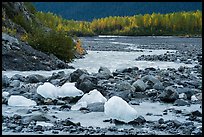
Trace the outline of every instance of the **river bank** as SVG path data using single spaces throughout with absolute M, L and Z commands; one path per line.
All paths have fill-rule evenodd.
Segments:
M 78 59 L 70 64 L 77 69 L 66 70 L 60 70 L 53 72 L 47 72 L 40 71 L 36 73 L 11 72 L 3 71 L 2 80 L 3 84 L 2 91 L 3 98 L 2 99 L 2 134 L 67 134 L 74 135 L 78 134 L 115 135 L 152 135 L 165 134 L 192 135 L 190 134 L 202 135 L 202 65 L 199 59 L 202 48 L 201 39 L 188 39 L 186 38 L 164 37 L 157 38 L 153 37 L 93 37 L 91 38 L 82 38 L 83 46 L 88 50 L 88 54 L 82 59 Z M 79 110 L 72 110 L 72 107 L 84 96 L 74 97 L 46 98 L 36 92 L 38 87 L 46 82 L 49 82 L 59 88 L 66 83 L 71 83 L 75 82 L 75 86 L 85 94 L 95 89 L 101 93 L 107 100 L 114 96 L 118 96 L 124 100 L 137 111 L 137 115 L 133 121 L 129 123 L 125 123 L 119 120 L 115 120 L 104 113 L 104 103 L 100 103 L 96 98 L 96 103 L 91 103 L 86 106 L 81 105 Z M 20 107 L 12 106 L 8 106 L 9 97 L 14 95 L 23 96 L 36 102 L 37 106 Z M 157 60 L 161 55 L 170 57 L 166 60 Z M 115 110 L 120 107 L 115 103 Z M 183 61 L 178 62 L 178 59 L 182 60 L 184 57 Z

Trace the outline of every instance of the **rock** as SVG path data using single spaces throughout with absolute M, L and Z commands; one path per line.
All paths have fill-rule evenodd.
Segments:
M 23 116 L 22 120 L 23 120 L 24 123 L 30 123 L 32 121 L 44 121 L 45 122 L 54 120 L 53 119 L 53 118 L 49 116 L 42 113 L 43 114 L 37 114 L 33 115 Z
M 43 100 L 45 105 L 54 105 L 54 103 L 52 99 L 48 98 L 47 98 Z
M 45 82 L 46 78 L 44 76 L 37 74 L 30 74 L 32 75 L 28 75 L 26 78 L 26 82 L 28 83 L 32 83 Z
M 97 78 L 102 79 L 107 79 L 113 76 L 113 75 L 110 70 L 106 67 L 100 67 L 98 71 L 98 74 L 96 76 Z
M 71 105 L 65 104 L 67 105 L 63 105 L 58 109 L 61 111 L 69 111 L 71 109 Z
M 202 113 L 200 111 L 196 110 L 196 111 L 191 112 L 192 116 L 198 117 L 202 117 Z
M 17 128 L 18 125 L 10 123 L 8 123 L 8 128 L 13 129 Z
M 92 103 L 87 105 L 87 109 L 91 112 L 104 112 L 104 103 L 98 102 L 94 103 Z
M 130 101 L 132 95 L 131 91 L 127 90 L 114 92 L 116 91 L 114 90 L 113 89 L 110 93 L 109 97 L 116 96 L 120 97 L 124 100 L 128 102 Z
M 147 86 L 142 80 L 139 79 L 133 83 L 132 86 L 135 87 L 135 91 L 137 92 L 141 92 L 145 91 L 145 90 Z
M 191 135 L 202 135 L 202 126 L 200 126 L 196 127 L 192 132 Z
M 160 98 L 161 101 L 168 102 L 173 102 L 179 98 L 179 96 L 176 90 L 177 89 L 175 89 L 171 86 L 167 87 L 166 87 L 162 93 L 157 97 Z
M 153 114 L 154 113 L 149 113 L 149 112 L 145 114 L 148 116 L 152 116 Z
M 88 76 L 90 75 L 82 74 L 76 84 L 76 87 L 81 90 L 85 93 L 86 93 L 96 88 L 97 84 L 97 79 L 94 77 Z
M 43 126 L 41 125 L 37 125 L 34 127 L 34 131 L 44 131 L 43 128 Z
M 19 80 L 23 82 L 25 81 L 25 77 L 21 75 L 17 74 L 16 74 L 12 76 L 11 79 L 12 80 Z
M 2 87 L 8 87 L 9 85 L 9 78 L 5 75 L 3 75 L 2 78 Z
M 157 96 L 159 92 L 155 89 L 147 89 L 145 92 L 147 96 L 152 97 Z
M 181 122 L 177 120 L 173 120 L 174 126 L 177 128 L 183 124 Z
M 48 82 L 49 81 L 56 79 L 60 79 L 64 77 L 65 76 L 65 72 L 63 71 L 59 71 L 58 73 L 54 72 L 53 74 L 52 72 L 52 76 L 49 78 Z
M 133 100 L 132 99 L 129 103 L 129 104 L 134 105 L 140 105 L 139 101 Z
M 21 126 L 19 126 L 15 128 L 16 133 L 17 132 L 22 132 L 20 131 L 24 128 Z
M 157 82 L 159 83 L 156 83 L 153 85 L 153 89 L 159 90 L 163 90 L 164 88 L 164 87 L 161 82 Z
M 128 122 L 128 124 L 144 124 L 146 121 L 144 117 L 140 115 L 141 116 L 139 116 L 135 119 L 132 121 Z
M 80 126 L 80 123 L 75 123 L 71 121 L 67 118 L 67 120 L 66 118 L 63 122 L 62 120 L 62 125 L 67 126 L 73 125 L 74 126 Z
M 182 99 L 177 99 L 174 103 L 175 106 L 182 106 L 189 105 L 191 104 L 186 101 Z
M 146 93 L 142 92 L 134 92 L 133 94 L 132 92 L 132 97 L 135 98 L 146 98 L 147 97 Z
M 187 99 L 187 95 L 185 93 L 181 93 L 180 95 L 179 93 L 179 99 Z
M 178 69 L 179 72 L 184 72 L 185 68 L 182 66 L 181 65 Z
M 18 39 L 15 38 L 5 33 L 2 33 L 2 40 L 7 41 L 12 44 L 19 44 L 19 43 Z
M 62 105 L 66 104 L 66 102 L 61 100 L 57 100 L 56 105 Z
M 131 73 L 132 71 L 136 71 L 140 69 L 138 67 L 134 67 L 132 68 L 126 68 L 121 71 L 123 73 Z
M 141 80 L 145 83 L 147 84 L 147 88 L 150 89 L 152 89 L 155 84 L 157 83 L 157 85 L 155 87 L 161 88 L 162 83 L 160 82 L 158 78 L 157 78 L 152 75 L 147 75 L 141 78 Z
M 162 118 L 161 117 L 158 121 L 159 124 L 163 124 L 164 123 L 164 119 Z
M 202 93 L 198 93 L 195 95 L 197 99 L 202 101 Z
M 128 90 L 133 91 L 135 91 L 135 88 L 132 86 L 131 85 L 129 82 L 125 81 L 120 81 L 116 83 L 115 87 L 120 91 Z
M 70 82 L 77 82 L 77 81 L 82 74 L 88 74 L 88 72 L 86 70 L 78 69 L 77 70 L 70 74 L 69 79 Z
M 11 80 L 10 86 L 13 87 L 19 87 L 20 85 L 20 81 L 18 80 L 13 80 L 12 82 Z

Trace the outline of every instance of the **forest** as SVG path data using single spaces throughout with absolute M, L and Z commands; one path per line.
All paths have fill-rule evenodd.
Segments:
M 44 25 L 57 31 L 62 31 L 66 32 L 69 36 L 83 36 L 106 35 L 116 35 L 139 36 L 144 36 L 157 35 L 166 36 L 170 35 L 181 36 L 194 36 L 196 35 L 201 36 L 202 30 L 202 11 L 196 10 L 198 11 L 182 12 L 176 12 L 165 14 L 156 13 L 140 15 L 142 14 L 131 16 L 111 16 L 103 18 L 98 19 L 94 19 L 92 22 L 84 21 L 67 20 L 58 15 L 48 12 L 47 13 L 43 12 L 35 12 L 36 16 Z

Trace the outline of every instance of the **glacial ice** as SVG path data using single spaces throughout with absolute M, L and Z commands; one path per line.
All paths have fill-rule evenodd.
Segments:
M 37 105 L 35 101 L 28 99 L 22 96 L 16 95 L 11 95 L 8 100 L 8 105 L 11 106 L 36 106 Z
M 37 91 L 37 93 L 44 97 L 44 98 L 48 98 L 55 99 L 57 97 L 58 87 L 56 87 L 52 84 L 48 82 L 46 82 L 42 85 L 38 86 Z
M 44 84 L 39 86 L 37 89 L 37 93 L 44 97 L 44 98 L 48 98 L 55 99 L 59 97 L 72 97 L 81 96 L 83 95 L 83 91 L 80 90 L 75 87 L 75 83 L 66 83 L 60 87 L 56 87 L 50 83 L 49 82 L 45 82 Z
M 105 101 L 104 110 L 105 114 L 111 118 L 119 120 L 127 123 L 128 122 L 129 122 L 135 119 L 137 115 L 137 111 L 133 108 L 125 101 L 121 98 L 117 96 L 115 96 L 111 97 L 106 103 Z
M 97 90 L 95 89 L 93 90 L 88 93 L 84 94 L 82 98 L 74 105 L 72 106 L 71 110 L 78 110 L 82 107 L 87 107 L 88 104 L 99 102 L 104 103 L 108 100 Z

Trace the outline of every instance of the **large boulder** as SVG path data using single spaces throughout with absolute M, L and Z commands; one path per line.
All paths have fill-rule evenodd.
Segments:
M 94 77 L 86 74 L 82 74 L 79 78 L 76 84 L 76 87 L 81 90 L 85 93 L 86 93 L 96 88 L 97 86 L 97 79 Z
M 96 75 L 97 78 L 100 79 L 107 79 L 113 76 L 113 75 L 110 70 L 106 67 L 100 67 L 97 74 Z
M 144 90 L 148 87 L 147 86 L 142 80 L 139 79 L 133 83 L 132 86 L 135 87 L 135 91 L 137 92 L 141 92 L 146 91 Z
M 168 102 L 173 102 L 179 98 L 179 94 L 177 93 L 176 89 L 171 86 L 167 87 L 166 87 L 162 93 L 157 97 L 160 98 L 161 101 Z
M 125 81 L 120 81 L 116 83 L 115 87 L 120 91 L 128 90 L 131 91 L 135 91 L 134 85 L 133 87 L 129 82 Z
M 23 82 L 25 81 L 25 76 L 23 76 L 19 74 L 16 74 L 12 76 L 11 79 L 12 80 L 19 80 Z
M 147 84 L 147 89 L 152 89 L 152 88 L 157 90 L 164 89 L 164 88 L 162 84 L 159 79 L 152 75 L 147 75 L 141 78 L 141 80 Z
M 88 74 L 88 72 L 86 70 L 78 69 L 77 70 L 70 74 L 69 79 L 70 82 L 77 82 L 77 81 L 82 74 Z
M 45 82 L 46 80 L 47 79 L 43 76 L 38 74 L 30 74 L 32 75 L 28 75 L 26 78 L 26 82 L 28 83 L 32 83 Z

